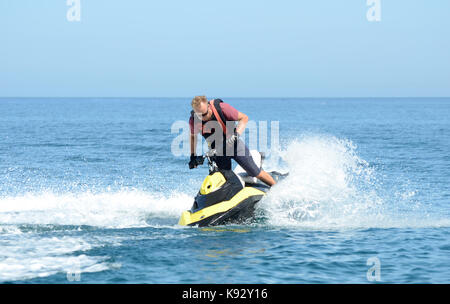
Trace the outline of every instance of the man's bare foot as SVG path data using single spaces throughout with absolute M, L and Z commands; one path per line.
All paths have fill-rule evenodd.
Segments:
M 256 177 L 265 183 L 270 186 L 272 186 L 276 184 L 276 182 L 271 175 L 263 170 L 261 170 L 261 171 Z

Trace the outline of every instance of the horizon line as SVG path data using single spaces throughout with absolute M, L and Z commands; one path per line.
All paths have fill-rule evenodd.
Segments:
M 364 98 L 369 99 L 378 99 L 397 98 L 401 99 L 410 98 L 420 99 L 421 98 L 433 98 L 435 99 L 450 98 L 450 96 L 377 96 L 327 96 L 315 97 L 311 96 L 301 97 L 291 97 L 273 96 L 267 97 L 249 96 L 245 97 L 241 96 L 230 96 L 226 97 L 219 97 L 226 99 L 275 99 L 273 98 L 282 99 L 360 99 Z M 135 96 L 0 96 L 0 99 L 14 98 L 19 99 L 43 98 L 56 99 L 118 99 L 122 98 L 131 99 L 189 99 L 193 96 L 188 97 L 184 96 L 185 97 L 174 96 L 176 97 L 162 96 L 145 96 L 141 97 Z

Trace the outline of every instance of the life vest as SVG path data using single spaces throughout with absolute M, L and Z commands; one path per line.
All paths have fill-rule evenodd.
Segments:
M 211 108 L 213 112 L 210 120 L 208 121 L 201 121 L 202 123 L 202 135 L 208 143 L 208 137 L 214 134 L 216 128 L 212 127 L 210 131 L 204 126 L 210 121 L 216 121 L 221 129 L 220 132 L 222 132 L 223 136 L 223 141 L 225 144 L 227 131 L 226 125 L 226 121 L 227 121 L 224 115 L 220 106 L 220 104 L 224 101 L 220 99 L 216 99 L 209 101 L 209 105 Z M 194 116 L 195 114 L 193 110 L 191 112 L 191 117 L 192 117 L 194 121 L 194 126 L 195 124 L 196 119 Z M 211 147 L 214 148 L 214 145 Z

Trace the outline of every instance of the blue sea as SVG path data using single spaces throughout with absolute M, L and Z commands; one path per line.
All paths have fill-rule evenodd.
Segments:
M 0 98 L 0 283 L 450 283 L 450 98 L 221 98 L 245 114 L 263 133 L 267 130 L 269 144 L 257 148 L 266 152 L 263 168 L 289 173 L 287 178 L 275 186 L 257 206 L 255 220 L 245 224 L 203 228 L 178 226 L 180 213 L 190 208 L 208 169 L 206 165 L 193 170 L 188 169 L 189 147 L 175 140 L 184 138 L 190 111 L 190 98 Z

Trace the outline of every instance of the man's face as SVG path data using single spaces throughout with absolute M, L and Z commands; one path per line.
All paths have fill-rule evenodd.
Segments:
M 209 108 L 208 103 L 204 102 L 201 102 L 198 106 L 194 106 L 193 109 L 198 118 L 202 120 L 207 120 L 211 117 L 210 112 L 211 112 Z

